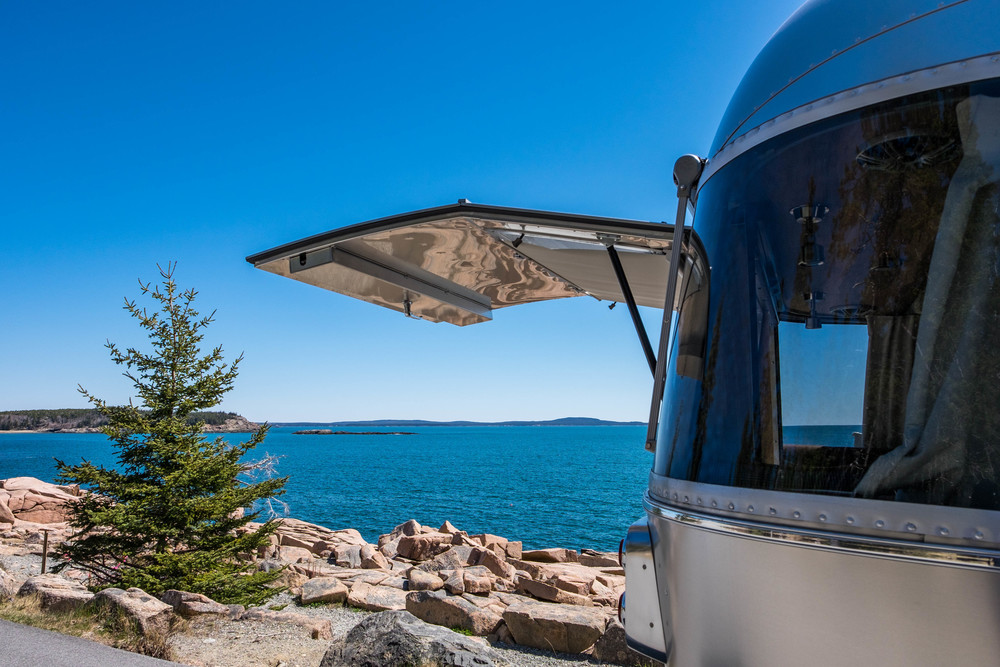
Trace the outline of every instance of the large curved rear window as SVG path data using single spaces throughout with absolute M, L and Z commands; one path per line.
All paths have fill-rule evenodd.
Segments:
M 686 300 L 679 316 L 660 421 L 654 471 L 673 478 L 725 485 L 994 509 L 1000 509 L 1000 109 L 1000 81 L 936 91 L 878 105 L 790 132 L 753 149 L 716 173 L 700 192 L 695 225 L 707 250 L 709 282 L 695 309 Z

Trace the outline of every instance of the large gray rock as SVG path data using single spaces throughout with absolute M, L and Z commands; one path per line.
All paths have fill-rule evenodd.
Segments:
M 500 614 L 493 609 L 479 606 L 461 596 L 449 596 L 443 592 L 420 591 L 409 593 L 406 597 L 406 610 L 418 618 L 426 622 L 451 628 L 461 628 L 469 631 L 478 636 L 485 636 L 494 633 L 503 620 Z
M 613 619 L 608 625 L 604 634 L 596 641 L 591 655 L 593 659 L 603 662 L 634 667 L 647 667 L 651 665 L 662 665 L 658 661 L 654 661 L 634 651 L 627 646 L 624 627 L 617 619 Z
M 55 574 L 42 574 L 30 578 L 23 583 L 17 593 L 18 597 L 37 595 L 43 610 L 52 611 L 72 611 L 81 607 L 95 596 L 81 584 L 71 581 Z
M 173 608 L 176 613 L 187 618 L 205 614 L 226 615 L 230 614 L 230 607 L 217 602 L 204 595 L 190 592 L 171 589 L 162 594 L 161 599 Z
M 152 636 L 159 635 L 165 637 L 168 633 L 173 615 L 173 607 L 138 588 L 131 588 L 124 590 L 117 588 L 108 588 L 100 591 L 93 597 L 93 604 L 101 608 L 114 611 L 120 613 L 135 625 L 143 636 Z
M 539 602 L 518 601 L 508 607 L 504 613 L 503 618 L 517 643 L 537 648 L 572 653 L 579 653 L 591 647 L 604 632 L 608 619 L 606 612 L 600 607 L 586 607 Z
M 333 577 L 321 577 L 312 579 L 303 583 L 301 589 L 301 602 L 305 604 L 316 603 L 342 603 L 348 598 L 348 587 L 338 579 Z
M 418 665 L 422 667 L 451 666 L 466 667 L 498 667 L 508 664 L 482 639 L 467 637 L 441 627 L 424 623 L 407 611 L 388 611 L 369 616 L 349 632 L 343 640 L 332 643 L 323 658 L 320 667 L 385 667 L 391 665 Z

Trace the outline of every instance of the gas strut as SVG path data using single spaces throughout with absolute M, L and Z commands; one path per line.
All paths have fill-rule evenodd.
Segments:
M 607 250 L 626 304 L 651 371 L 655 377 L 656 359 L 645 328 L 638 311 L 636 303 L 619 256 L 612 241 L 608 241 Z
M 672 238 L 672 250 L 667 283 L 661 332 L 654 376 L 654 382 L 645 449 L 655 451 L 659 414 L 664 392 L 664 381 L 669 344 L 673 336 L 673 312 L 677 279 L 679 274 L 687 205 L 692 191 L 700 176 L 707 160 L 689 154 L 680 157 L 674 164 L 673 179 L 677 189 L 678 202 Z

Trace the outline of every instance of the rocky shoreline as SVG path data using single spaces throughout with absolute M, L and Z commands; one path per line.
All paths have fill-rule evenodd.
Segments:
M 257 431 L 262 425 L 258 423 L 252 422 L 241 416 L 237 416 L 217 425 L 205 424 L 201 430 L 206 433 L 251 433 Z M 17 434 L 40 433 L 83 434 L 94 434 L 103 432 L 101 426 L 73 427 L 56 425 L 40 429 L 12 429 L 0 430 L 0 434 L 7 433 Z
M 283 570 L 277 584 L 288 590 L 265 605 L 248 609 L 223 606 L 197 595 L 175 590 L 159 600 L 136 589 L 103 594 L 103 602 L 157 609 L 156 614 L 189 618 L 188 633 L 172 637 L 177 660 L 193 665 L 278 664 L 258 661 L 258 656 L 238 655 L 231 660 L 217 654 L 223 642 L 239 655 L 264 631 L 285 637 L 278 644 L 302 651 L 284 664 L 321 665 L 364 664 L 366 652 L 386 650 L 381 638 L 411 637 L 413 655 L 392 658 L 401 662 L 417 662 L 438 655 L 476 655 L 476 662 L 431 662 L 427 664 L 548 665 L 585 661 L 607 664 L 649 664 L 625 646 L 624 631 L 616 615 L 626 579 L 614 553 L 556 548 L 524 551 L 521 542 L 490 534 L 468 534 L 446 521 L 436 528 L 410 520 L 368 544 L 356 529 L 332 529 L 284 517 L 269 544 L 251 557 L 259 570 Z M 0 481 L 0 597 L 33 593 L 50 600 L 62 599 L 60 591 L 69 591 L 70 604 L 91 604 L 94 597 L 85 587 L 86 574 L 67 567 L 60 576 L 33 571 L 24 558 L 40 558 L 43 531 L 48 531 L 50 552 L 58 555 L 58 545 L 69 537 L 65 507 L 81 493 L 77 487 L 50 484 L 26 477 Z
M 91 433 L 101 433 L 103 428 L 108 422 L 107 418 L 94 408 L 79 409 L 63 409 L 32 410 L 22 411 L 0 411 L 0 433 L 64 433 L 68 434 Z M 191 417 L 205 421 L 203 432 L 212 433 L 236 433 L 253 432 L 259 429 L 261 424 L 250 421 L 242 416 L 232 412 L 196 412 Z

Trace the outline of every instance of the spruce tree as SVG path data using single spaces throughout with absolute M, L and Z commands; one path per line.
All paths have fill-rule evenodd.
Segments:
M 255 530 L 246 524 L 257 519 L 262 507 L 281 494 L 287 479 L 259 474 L 262 463 L 246 463 L 245 456 L 265 439 L 267 425 L 250 435 L 246 442 L 231 444 L 221 437 L 207 438 L 202 431 L 203 421 L 187 424 L 190 414 L 216 406 L 235 381 L 242 356 L 227 364 L 220 346 L 203 355 L 199 346 L 215 312 L 203 318 L 193 307 L 196 290 L 179 291 L 173 277 L 175 264 L 160 269 L 162 285 L 140 284 L 141 293 L 158 307 L 151 311 L 126 298 L 124 308 L 147 334 L 152 348 L 145 352 L 131 347 L 124 351 L 109 341 L 106 346 L 114 363 L 125 367 L 123 375 L 133 382 L 138 401 L 122 406 L 111 406 L 80 387 L 80 391 L 110 422 L 102 429 L 117 449 L 118 469 L 108 469 L 85 460 L 76 466 L 57 461 L 60 481 L 79 484 L 90 490 L 74 507 L 70 523 L 77 531 L 66 550 L 69 563 L 91 573 L 93 588 L 137 586 L 154 595 L 172 588 L 204 594 L 223 603 L 258 604 L 276 592 L 267 586 L 279 573 L 256 572 L 246 556 L 268 542 L 276 527 L 271 519 Z

